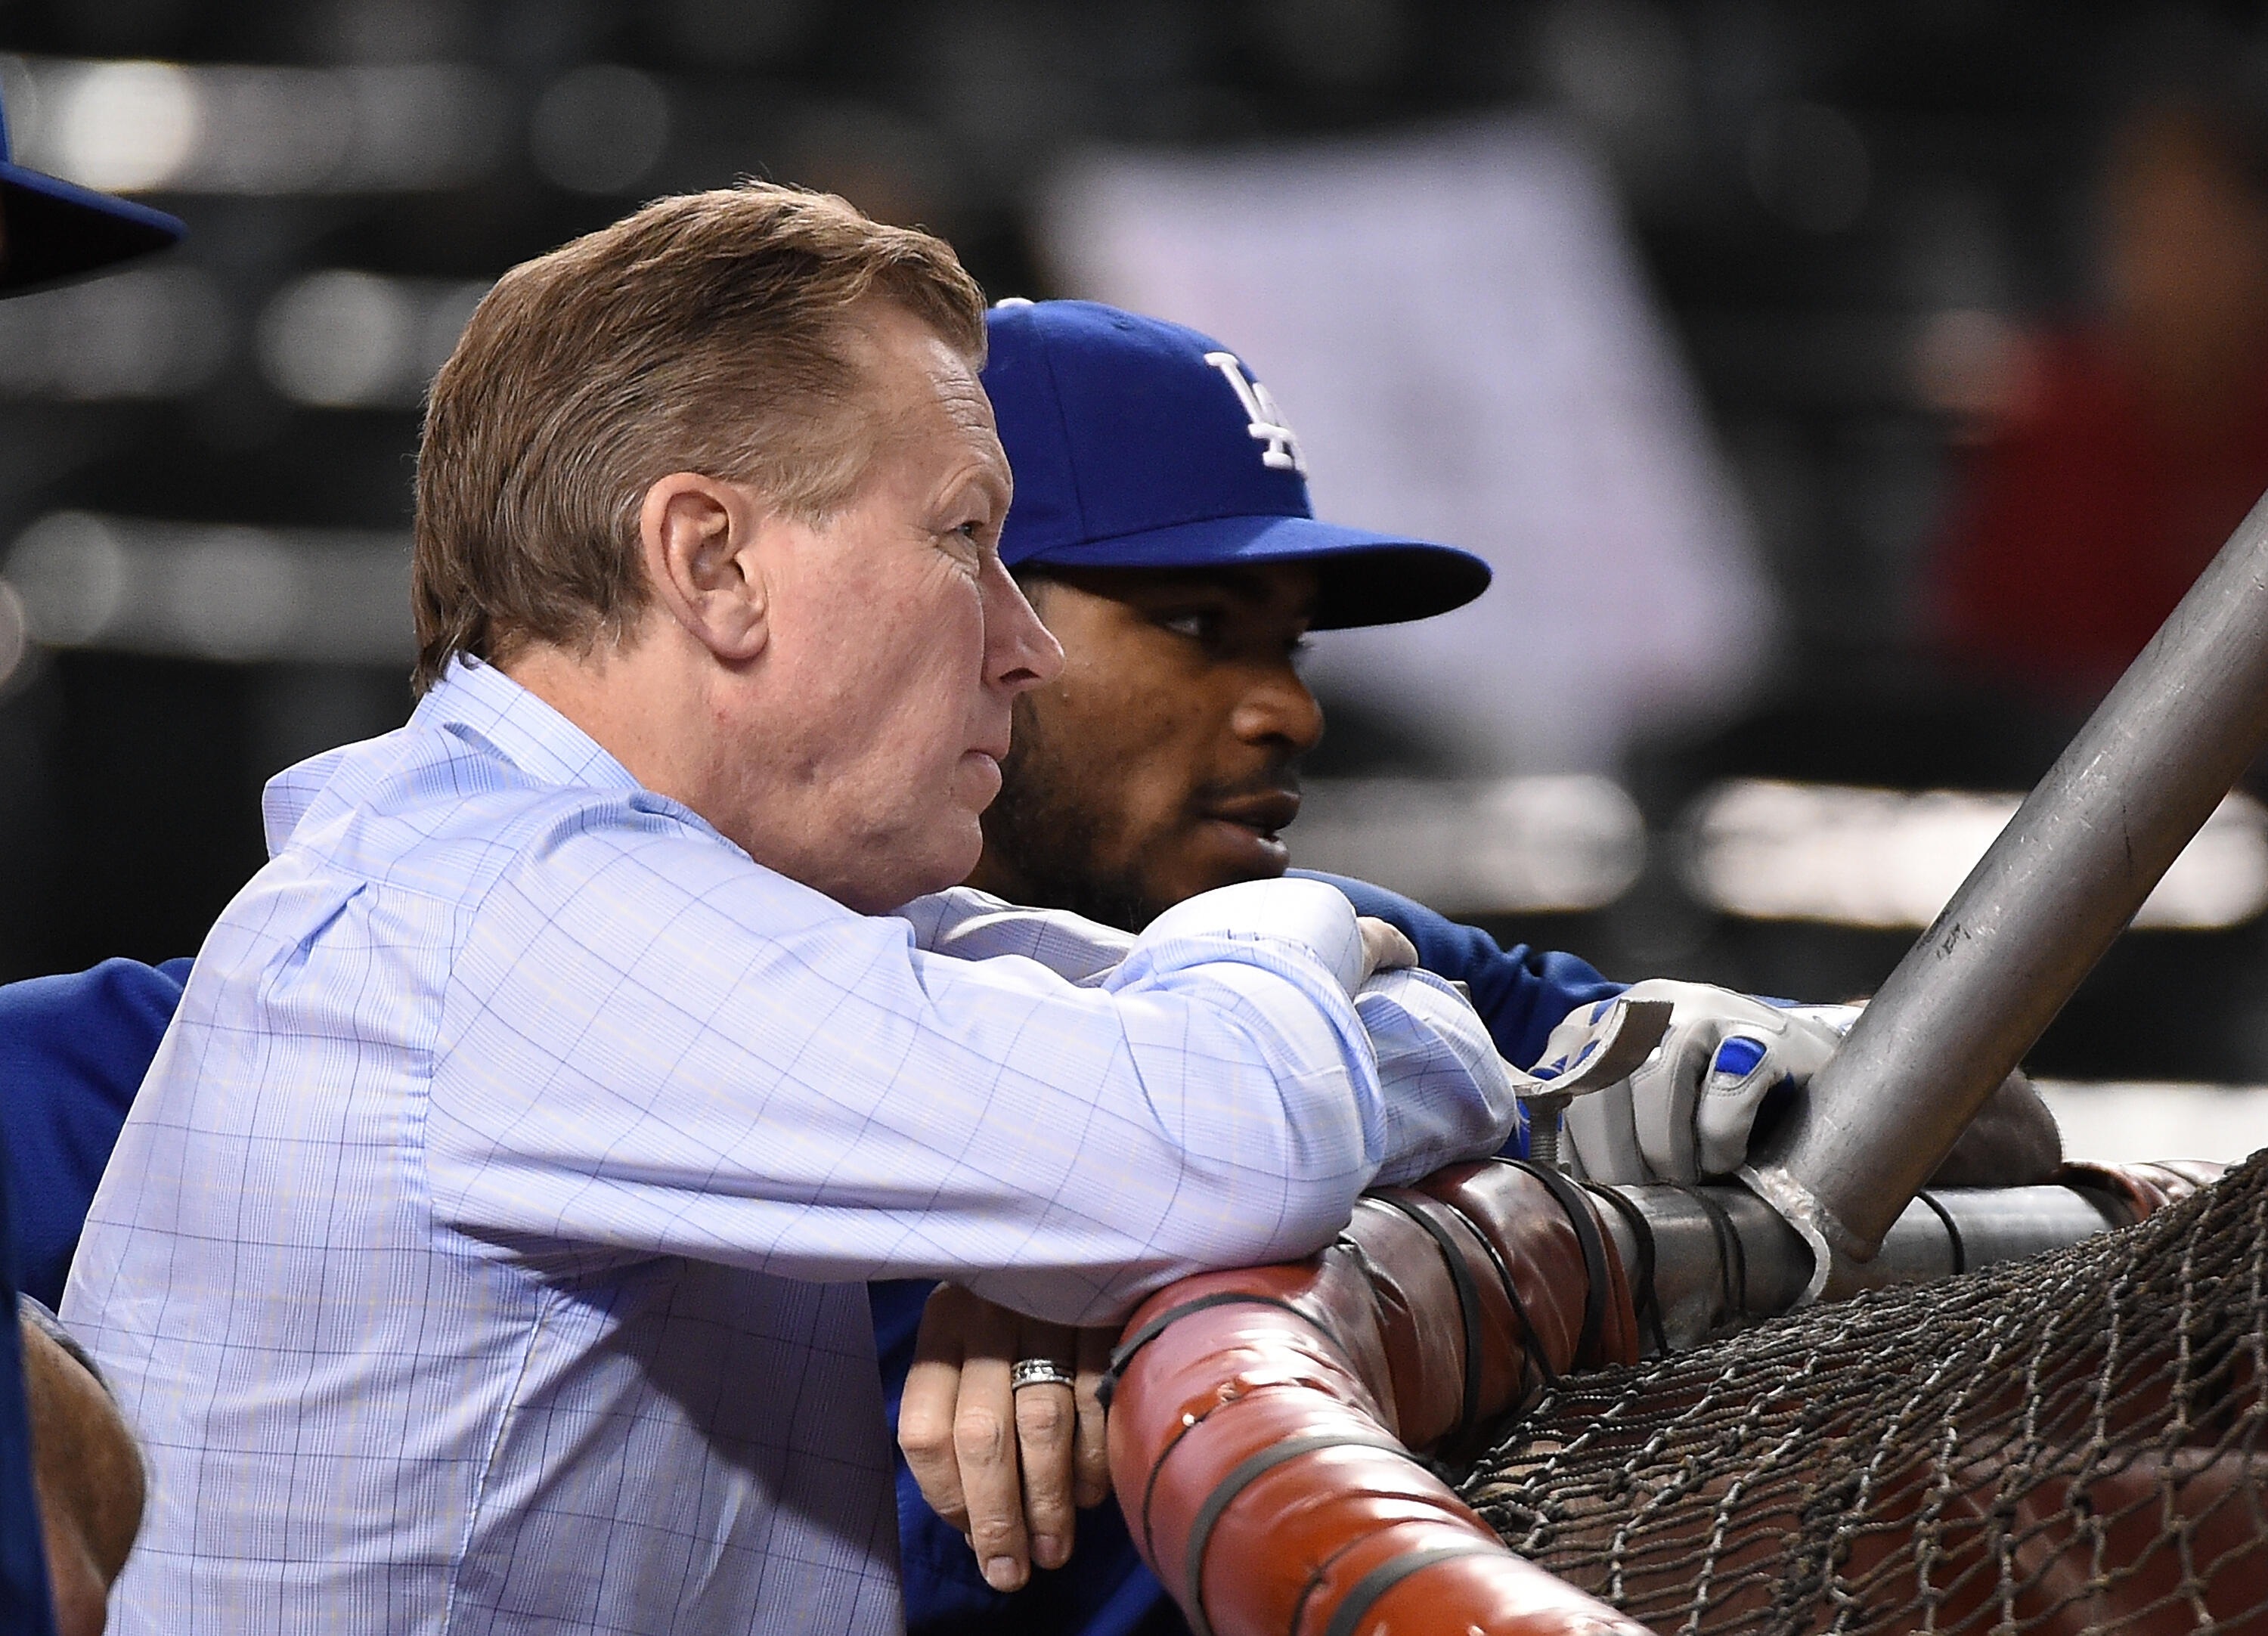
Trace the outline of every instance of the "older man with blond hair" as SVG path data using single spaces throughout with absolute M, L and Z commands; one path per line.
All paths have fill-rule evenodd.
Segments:
M 1011 480 L 982 388 L 982 300 L 946 247 L 820 196 L 757 185 L 666 201 L 506 275 L 435 382 L 419 466 L 415 574 L 422 700 L 406 728 L 289 770 L 267 792 L 271 860 L 225 911 L 202 951 L 95 1201 L 66 1301 L 149 1447 L 152 1516 L 117 1596 L 125 1632 L 887 1632 L 900 1621 L 889 1468 L 863 1279 L 944 1276 L 1044 1319 L 1094 1323 L 1191 1271 L 1300 1256 L 1331 1237 L 1362 1188 L 1499 1146 L 1515 1115 L 1482 1025 L 1392 932 L 1318 881 L 1256 881 L 1190 898 L 1133 937 L 952 888 L 975 866 L 1015 701 L 1063 663 L 997 555 Z

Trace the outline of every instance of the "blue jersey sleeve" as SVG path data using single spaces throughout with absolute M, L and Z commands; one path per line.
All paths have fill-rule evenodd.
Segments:
M 63 1283 L 92 1197 L 130 1106 L 180 999 L 191 962 L 185 958 L 154 967 L 115 958 L 81 973 L 27 980 L 0 987 L 0 1143 L 6 1150 L 22 1289 L 53 1308 L 61 1305 Z
M 16 1247 L 11 1229 L 13 1217 L 6 1185 L 10 1155 L 0 1150 L 0 1630 L 32 1636 L 53 1636 L 54 1630 L 45 1547 L 37 1506 L 15 1282 Z
M 1575 1008 L 1617 995 L 1628 985 L 1610 981 L 1577 956 L 1517 945 L 1506 949 L 1481 929 L 1457 924 L 1413 901 L 1378 887 L 1347 878 L 1295 869 L 1291 873 L 1329 883 L 1344 892 L 1359 914 L 1384 919 L 1403 932 L 1417 949 L 1420 966 L 1441 977 L 1465 983 L 1502 1056 L 1517 1066 L 1528 1069 L 1542 1056 L 1550 1030 Z

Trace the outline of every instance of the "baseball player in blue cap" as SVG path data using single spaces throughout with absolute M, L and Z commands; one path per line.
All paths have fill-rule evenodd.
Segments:
M 0 1629 L 38 1636 L 59 1629 L 68 1636 L 102 1629 L 107 1588 L 122 1566 L 140 1520 L 143 1480 L 138 1455 L 114 1406 L 45 1308 L 27 1302 L 20 1326 L 0 1323 Z M 12 296 L 97 272 L 175 243 L 184 232 L 180 222 L 161 212 L 85 189 L 11 161 L 4 113 L 0 113 L 0 297 Z M 0 1299 L 17 1307 L 18 1264 L 9 1185 L 57 1130 L 40 1077 L 47 1065 L 40 1051 L 21 1052 L 0 1020 Z M 115 962 L 166 989 L 168 978 L 129 962 Z M 127 1043 L 127 1053 L 146 1062 L 148 1050 L 138 1038 Z M 77 1116 L 68 1106 L 58 1110 L 63 1124 Z
M 1448 545 L 1333 525 L 1313 517 L 1297 431 L 1244 360 L 1211 336 L 1094 303 L 1005 302 L 991 312 L 985 384 L 1016 483 L 1000 553 L 1066 652 L 1061 679 L 1020 699 L 1001 794 L 983 815 L 985 851 L 971 882 L 1017 903 L 1071 910 L 1130 932 L 1196 892 L 1286 871 L 1285 829 L 1299 811 L 1296 759 L 1321 739 L 1323 716 L 1295 667 L 1310 631 L 1422 618 L 1465 604 L 1489 586 L 1485 564 Z M 904 1402 L 899 1516 L 909 1627 L 918 1636 L 976 1630 L 1107 1635 L 1182 1629 L 1179 1613 L 1138 1560 L 1114 1506 L 1071 1521 L 1071 1509 L 1107 1500 L 1099 1411 L 1028 1367 L 1015 1385 L 1011 1364 L 1036 1357 L 1090 1374 L 1108 1337 L 1071 1338 L 945 1289 L 920 1323 L 929 1284 L 873 1286 L 887 1391 Z M 1735 1168 L 1767 1094 L 1800 1085 L 1835 1046 L 1832 1021 L 1702 985 L 1655 981 L 1642 986 L 1676 1006 L 1665 1049 L 1631 1081 L 1578 1102 L 1588 1118 L 1572 1130 L 1581 1160 L 1599 1180 L 1692 1179 Z M 1465 983 L 1505 1058 L 1522 1065 L 1550 1060 L 1621 987 L 1571 955 L 1511 947 L 1366 883 L 1322 876 L 1409 936 L 1429 969 Z M 2052 1121 L 2028 1091 L 1973 1133 L 1964 1161 L 2029 1181 L 2058 1160 Z M 1020 1451 L 955 1436 L 969 1410 L 1020 1433 Z M 1028 1563 L 1063 1569 L 1026 1582 Z

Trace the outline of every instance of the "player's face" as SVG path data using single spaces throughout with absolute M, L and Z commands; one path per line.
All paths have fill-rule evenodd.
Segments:
M 1321 738 L 1323 714 L 1294 667 L 1316 602 L 1317 576 L 1306 565 L 1272 565 L 1220 571 L 1139 570 L 1054 571 L 1035 588 L 1035 606 L 1065 652 L 1064 671 L 1054 682 L 1019 697 L 1001 797 L 983 815 L 984 854 L 973 882 L 1022 903 L 1065 908 L 1133 930 L 1180 900 L 1218 886 L 1281 874 L 1289 859 L 1281 834 L 1299 810 L 1294 760 Z

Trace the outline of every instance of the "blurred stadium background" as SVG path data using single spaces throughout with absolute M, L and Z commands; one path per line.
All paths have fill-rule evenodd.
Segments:
M 941 231 L 994 295 L 1093 294 L 1216 329 L 1270 384 L 1307 446 L 1319 509 L 1344 520 L 1426 529 L 1491 556 L 1500 580 L 1484 605 L 1417 634 L 1324 637 L 1313 673 L 1334 721 L 1293 844 L 1300 861 L 1359 870 L 1625 976 L 1668 973 L 1822 1000 L 1863 993 L 1884 975 L 2084 713 L 2106 675 L 2028 647 L 1964 642 L 1945 591 L 1971 494 L 2079 315 L 2171 309 L 2213 342 L 2166 400 L 2186 442 L 2234 451 L 2175 497 L 2215 542 L 2233 521 L 2198 493 L 2268 486 L 2268 319 L 2245 304 L 2246 259 L 2268 292 L 2268 43 L 2251 8 L 2094 6 L 1999 0 L 0 0 L 0 91 L 24 161 L 162 205 L 192 225 L 185 249 L 128 276 L 0 306 L 0 977 L 186 952 L 261 857 L 258 786 L 282 765 L 405 717 L 409 484 L 421 387 L 496 274 L 657 194 L 760 175 L 840 190 L 874 215 Z M 2268 1138 L 2258 1100 L 2193 1087 L 2268 1080 L 2268 810 L 2235 796 L 2034 1056 L 2043 1072 L 2159 1088 L 2058 1092 L 2083 1150 L 2241 1152 Z M 2115 457 L 2100 440 L 2059 455 L 2081 476 Z

